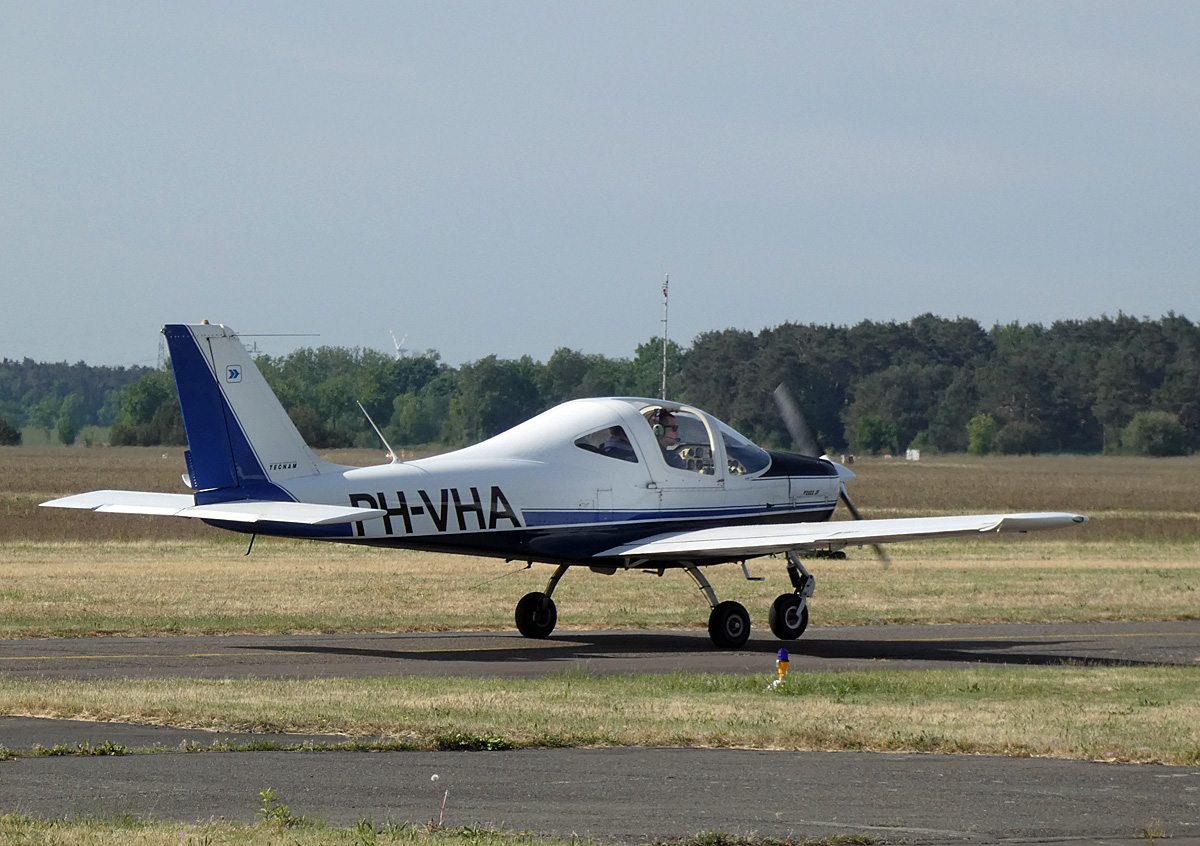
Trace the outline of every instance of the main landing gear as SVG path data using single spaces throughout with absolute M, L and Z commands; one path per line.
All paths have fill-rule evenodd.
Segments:
M 719 602 L 711 585 L 697 566 L 689 565 L 686 570 L 709 601 L 711 608 L 708 626 L 710 637 L 717 648 L 734 649 L 741 647 L 748 639 L 751 628 L 750 616 L 744 606 L 734 601 Z
M 773 603 L 769 613 L 770 628 L 775 636 L 784 640 L 797 639 L 807 628 L 809 619 L 808 602 L 815 589 L 815 579 L 806 569 L 795 552 L 788 552 L 788 574 L 795 589 L 793 593 L 780 595 Z M 719 602 L 713 589 L 697 566 L 688 566 L 686 570 L 709 601 L 711 609 L 708 628 L 711 639 L 718 648 L 737 649 L 746 643 L 751 629 L 749 614 L 741 604 L 733 601 Z
M 796 552 L 787 552 L 787 571 L 795 592 L 779 595 L 771 606 L 768 619 L 772 633 L 781 640 L 794 640 L 802 635 L 809 623 L 808 599 L 814 594 L 815 579 L 807 570 Z M 747 642 L 751 629 L 751 620 L 746 608 L 736 601 L 720 602 L 707 579 L 696 565 L 687 565 L 684 569 L 694 580 L 709 602 L 711 609 L 708 625 L 709 636 L 719 649 L 738 649 Z M 557 609 L 551 595 L 567 569 L 567 565 L 559 565 L 551 576 L 544 592 L 531 592 L 522 597 L 515 609 L 515 624 L 524 637 L 543 640 L 553 632 L 557 621 Z

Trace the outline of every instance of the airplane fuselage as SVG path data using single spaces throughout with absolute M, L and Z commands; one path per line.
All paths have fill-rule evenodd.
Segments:
M 841 476 L 830 462 L 758 450 L 749 467 L 735 456 L 755 447 L 722 437 L 719 423 L 700 411 L 671 404 L 677 415 L 690 415 L 693 442 L 676 449 L 691 450 L 692 466 L 671 466 L 644 417 L 644 409 L 655 401 L 630 399 L 582 400 L 553 409 L 498 437 L 466 449 L 429 458 L 274 481 L 280 499 L 382 510 L 382 517 L 337 525 L 312 527 L 305 535 L 322 540 L 431 550 L 560 563 L 586 563 L 605 549 L 666 531 L 713 526 L 818 521 L 828 519 L 836 504 Z M 587 435 L 607 431 L 620 426 L 628 438 L 631 455 L 620 461 L 588 447 Z M 295 525 L 211 523 L 231 530 L 297 536 Z M 281 459 L 271 464 L 286 466 L 295 462 Z

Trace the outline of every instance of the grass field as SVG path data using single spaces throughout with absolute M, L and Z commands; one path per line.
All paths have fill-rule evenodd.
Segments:
M 104 487 L 180 491 L 181 449 L 98 448 L 0 448 L 0 636 L 325 631 L 395 631 L 510 628 L 517 598 L 544 585 L 550 568 L 485 559 L 264 539 L 245 557 L 247 539 L 188 520 L 40 509 L 36 503 L 56 496 Z M 1085 526 L 1026 536 L 891 545 L 889 565 L 883 565 L 867 550 L 851 549 L 847 561 L 814 561 L 811 568 L 819 580 L 812 615 L 815 623 L 1193 619 L 1200 611 L 1200 460 L 1099 457 L 973 458 L 953 455 L 911 463 L 878 459 L 855 463 L 854 497 L 865 514 L 878 517 L 1017 510 L 1071 510 L 1093 518 Z M 675 572 L 659 578 L 636 572 L 607 577 L 571 572 L 557 590 L 561 628 L 704 628 L 709 610 L 688 578 Z M 772 598 L 788 588 L 782 560 L 760 559 L 749 566 L 766 582 L 745 582 L 737 566 L 715 567 L 708 572 L 719 595 L 743 601 L 760 627 Z M 373 450 L 328 455 L 347 464 L 378 461 Z

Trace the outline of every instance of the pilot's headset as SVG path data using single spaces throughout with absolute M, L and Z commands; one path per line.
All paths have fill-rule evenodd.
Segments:
M 651 414 L 652 430 L 656 438 L 662 438 L 665 434 L 665 427 L 662 422 L 662 417 L 674 414 L 668 410 L 660 407 Z

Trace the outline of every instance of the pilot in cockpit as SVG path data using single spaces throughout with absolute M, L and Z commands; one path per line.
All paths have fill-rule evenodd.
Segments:
M 679 439 L 679 426 L 674 414 L 668 410 L 659 408 L 652 412 L 648 418 L 663 454 L 664 458 L 669 466 L 681 469 L 688 469 L 685 461 L 674 449 Z

